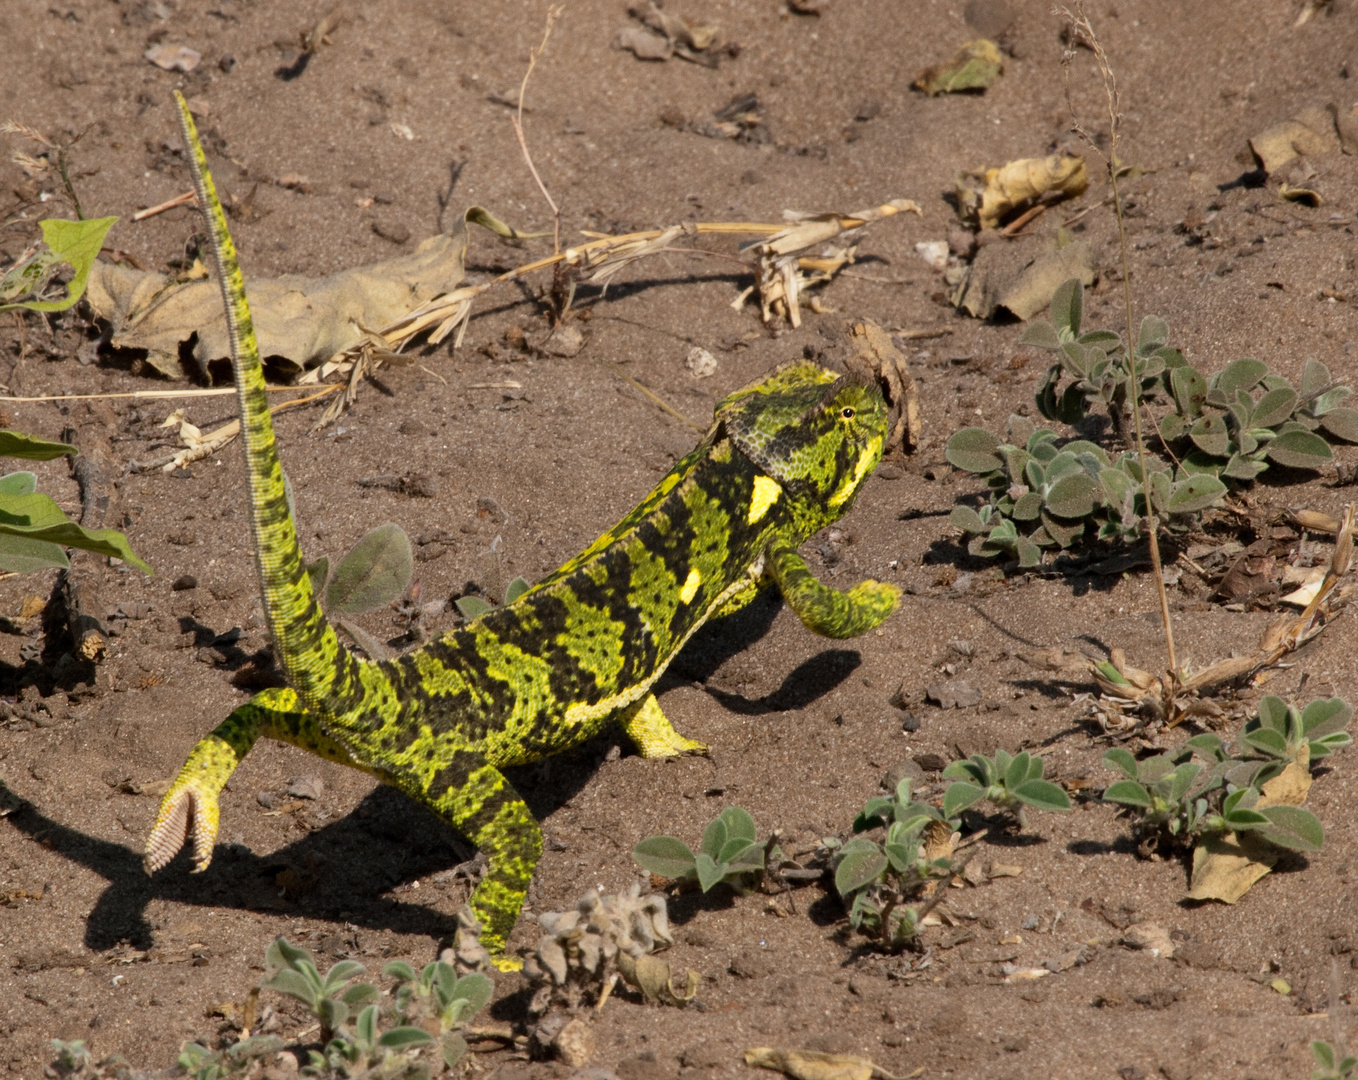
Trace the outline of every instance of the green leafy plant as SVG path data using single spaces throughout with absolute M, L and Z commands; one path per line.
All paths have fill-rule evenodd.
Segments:
M 1353 715 L 1353 708 L 1340 698 L 1316 699 L 1299 711 L 1276 696 L 1267 696 L 1260 701 L 1258 715 L 1246 723 L 1241 740 L 1259 755 L 1286 761 L 1312 762 L 1350 744 L 1352 740 L 1346 729 Z
M 277 1053 L 284 1048 L 284 1040 L 275 1036 L 253 1036 L 214 1052 L 199 1043 L 189 1043 L 183 1047 L 176 1063 L 196 1080 L 221 1080 L 246 1073 L 258 1059 Z
M 1040 564 L 1044 548 L 1068 548 L 1091 533 L 1101 540 L 1128 542 L 1139 538 L 1145 526 L 1145 499 L 1138 456 L 1127 452 L 1114 461 L 1099 445 L 1083 439 L 1060 441 L 1052 429 L 1036 427 L 1024 417 L 1010 416 L 1009 441 L 1004 443 L 983 428 L 968 428 L 953 434 L 945 455 L 954 466 L 981 476 L 991 491 L 989 501 L 978 510 L 959 504 L 953 510 L 949 522 L 969 536 L 968 552 L 977 557 L 1011 556 L 1025 569 Z M 1151 471 L 1152 502 L 1157 518 L 1172 527 L 1187 527 L 1195 514 L 1218 503 L 1228 489 L 1219 479 L 1205 475 L 1174 475 L 1167 467 Z
M 1352 390 L 1336 384 L 1324 363 L 1308 359 L 1299 389 L 1258 359 L 1239 359 L 1208 378 L 1168 344 L 1169 327 L 1155 315 L 1142 320 L 1132 354 L 1116 332 L 1101 330 L 1082 332 L 1082 285 L 1075 279 L 1060 286 L 1051 305 L 1052 321 L 1033 320 L 1020 342 L 1057 354 L 1035 396 L 1043 418 L 1073 425 L 1084 421 L 1096 407 L 1105 411 L 1121 444 L 1131 447 L 1130 400 L 1169 406 L 1157 422 L 1163 456 L 1146 455 L 1155 528 L 1183 529 L 1193 525 L 1202 512 L 1219 504 L 1231 488 L 1251 481 L 1273 464 L 1316 470 L 1334 459 L 1328 440 L 1358 441 L 1358 411 L 1343 404 Z M 969 537 L 968 552 L 979 557 L 1009 556 L 1025 568 L 1039 564 L 1044 548 L 1068 548 L 1079 540 L 1129 542 L 1140 539 L 1148 525 L 1140 456 L 1129 451 L 1115 458 L 1088 439 L 1061 440 L 1054 431 L 1013 415 L 1006 441 L 980 427 L 963 428 L 949 439 L 945 457 L 956 467 L 983 477 L 991 494 L 980 510 L 960 504 L 950 520 Z M 1130 372 L 1134 358 L 1138 385 L 1133 396 Z
M 23 254 L 15 264 L 0 279 L 0 312 L 19 309 L 43 312 L 59 312 L 72 307 L 85 293 L 90 272 L 108 232 L 118 217 L 76 221 L 49 219 L 40 222 L 43 242 Z M 66 287 L 67 295 L 62 299 L 48 298 L 54 277 L 62 266 L 69 266 L 76 272 Z
M 770 841 L 758 841 L 754 819 L 740 807 L 728 807 L 706 827 L 696 854 L 682 841 L 670 836 L 653 836 L 641 841 L 633 848 L 633 858 L 646 870 L 667 878 L 696 880 L 704 893 L 724 882 L 738 889 L 748 888 L 750 876 L 762 873 L 768 856 L 776 861 L 782 857 L 775 849 L 770 853 Z
M 848 910 L 850 926 L 875 939 L 880 946 L 894 951 L 912 944 L 918 937 L 920 910 L 911 904 L 931 884 L 951 876 L 954 870 L 951 849 L 958 821 L 932 805 L 913 799 L 910 778 L 903 778 L 891 795 L 871 798 L 852 824 L 855 834 L 884 829 L 881 841 L 857 834 L 845 843 L 836 854 L 835 885 Z
M 36 476 L 30 471 L 17 471 L 0 477 L 0 571 L 23 573 L 46 568 L 66 568 L 70 564 L 63 547 L 73 547 L 124 560 L 148 573 L 152 572 L 149 566 L 136 555 L 124 534 L 113 529 L 87 529 L 70 520 L 53 499 L 36 491 Z M 12 431 L 0 430 L 0 456 L 37 461 L 44 461 L 78 453 L 74 446 Z
M 396 960 L 383 968 L 383 974 L 395 980 L 389 1019 L 395 1022 L 383 1028 L 383 1010 L 376 1001 L 379 992 L 371 984 L 353 982 L 366 969 L 356 961 L 340 961 L 322 976 L 308 950 L 293 946 L 280 937 L 270 946 L 265 958 L 270 974 L 262 986 L 301 1000 L 320 1022 L 322 1049 L 309 1051 L 309 1065 L 302 1071 L 313 1077 L 375 1077 L 389 1078 L 427 1076 L 430 1070 L 420 1054 L 425 1048 L 436 1050 L 443 1066 L 453 1067 L 464 1057 L 467 1047 L 459 1029 L 489 1002 L 494 987 L 490 979 L 481 973 L 458 976 L 452 966 L 441 960 L 426 966 L 418 975 L 408 963 Z
M 332 572 L 328 557 L 322 556 L 307 567 L 315 592 L 324 597 L 326 610 L 332 613 L 352 615 L 366 613 L 388 605 L 402 597 L 410 583 L 414 568 L 413 552 L 408 534 L 396 523 L 387 523 L 369 531 L 344 555 Z
M 997 809 L 1014 815 L 1022 828 L 1026 828 L 1025 807 L 1054 811 L 1070 810 L 1070 798 L 1058 785 L 1043 779 L 1044 765 L 1042 758 L 1023 752 L 1013 756 L 999 749 L 993 758 L 978 754 L 951 763 L 942 771 L 945 778 L 955 780 L 944 793 L 942 813 L 950 818 L 983 800 L 989 800 Z
M 481 596 L 467 595 L 459 598 L 454 602 L 457 608 L 467 622 L 478 618 L 498 606 Z M 505 590 L 504 605 L 509 606 L 529 590 L 530 584 L 521 576 L 512 580 Z
M 1247 833 L 1276 846 L 1304 852 L 1321 850 L 1324 840 L 1323 828 L 1314 814 L 1298 805 L 1259 805 L 1266 784 L 1289 767 L 1307 768 L 1313 755 L 1318 758 L 1352 742 L 1345 730 L 1354 710 L 1339 698 L 1317 699 L 1299 711 L 1274 696 L 1261 700 L 1258 716 L 1247 723 L 1242 734 L 1243 752 L 1232 755 L 1219 737 L 1207 733 L 1188 740 L 1175 751 L 1137 761 L 1125 748 L 1109 749 L 1103 762 L 1125 776 L 1105 789 L 1103 799 L 1126 807 L 1144 844 L 1162 837 L 1185 848 L 1228 833 Z
M 1322 1040 L 1314 1040 L 1311 1044 L 1311 1050 L 1317 1067 L 1312 1074 L 1311 1080 L 1349 1080 L 1358 1075 L 1358 1056 L 1348 1055 L 1341 1056 L 1329 1042 Z

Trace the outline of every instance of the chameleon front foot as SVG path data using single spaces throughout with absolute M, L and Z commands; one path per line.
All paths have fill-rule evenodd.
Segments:
M 620 723 L 623 730 L 644 758 L 672 757 L 687 754 L 708 754 L 708 746 L 679 734 L 662 710 L 654 694 L 647 694 L 645 698 L 621 718 Z

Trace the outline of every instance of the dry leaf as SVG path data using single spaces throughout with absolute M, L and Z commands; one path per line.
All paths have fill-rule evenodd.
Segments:
M 1280 805 L 1301 806 L 1304 802 L 1313 781 L 1309 769 L 1309 746 L 1305 745 L 1297 759 L 1289 763 L 1279 775 L 1266 782 L 1261 789 L 1261 795 L 1256 804 L 1256 808 Z
M 782 1072 L 799 1080 L 871 1080 L 876 1065 L 869 1059 L 854 1055 L 792 1049 L 761 1048 L 747 1049 L 744 1053 L 745 1064 Z
M 1135 949 L 1148 951 L 1162 959 L 1171 959 L 1175 951 L 1175 946 L 1167 931 L 1156 923 L 1141 923 L 1129 927 L 1123 937 L 1123 943 Z
M 1261 839 L 1229 833 L 1224 836 L 1207 840 L 1195 848 L 1188 898 L 1195 900 L 1218 900 L 1233 905 L 1255 883 L 1270 871 L 1280 857 L 1278 851 Z
M 300 370 L 360 344 L 367 337 L 364 328 L 382 328 L 436 297 L 452 291 L 463 281 L 467 236 L 466 221 L 461 217 L 452 232 L 427 239 L 413 253 L 320 278 L 295 275 L 249 281 L 251 310 L 262 356 L 287 358 Z M 229 357 L 230 349 L 220 292 L 215 280 L 172 281 L 164 275 L 99 261 L 93 265 L 86 297 L 96 315 L 111 322 L 114 347 L 147 350 L 147 361 L 167 376 L 181 377 L 180 344 L 197 335 L 192 355 L 203 372 L 213 359 Z
M 145 59 L 165 70 L 177 70 L 187 73 L 191 72 L 200 64 L 202 57 L 201 53 L 184 45 L 162 43 L 148 48 L 143 54 Z
M 992 85 L 1002 72 L 1002 57 L 995 43 L 985 38 L 965 43 L 946 64 L 927 68 L 918 74 L 913 85 L 930 96 L 946 93 L 977 90 L 982 91 Z
M 1083 158 L 1077 156 L 1054 154 L 1047 157 L 1018 159 L 985 171 L 959 175 L 957 182 L 958 207 L 965 221 L 976 220 L 982 228 L 996 228 L 1005 217 L 1041 202 L 1050 203 L 1078 196 L 1086 190 L 1089 182 Z M 984 182 L 984 189 L 976 191 L 975 183 L 978 179 Z
M 918 447 L 922 432 L 918 387 L 910 373 L 906 358 L 894 345 L 889 334 L 874 322 L 868 321 L 852 325 L 849 335 L 857 353 L 845 361 L 846 368 L 852 371 L 857 366 L 863 366 L 883 387 L 891 413 L 891 426 L 883 452 L 888 451 L 899 445 L 909 454 Z
M 973 262 L 957 268 L 955 284 L 949 296 L 950 303 L 977 318 L 990 319 L 1002 307 L 1025 321 L 1047 308 L 1060 284 L 1071 278 L 1079 278 L 1086 287 L 1094 282 L 1095 264 L 1092 249 L 1084 240 L 1038 252 L 1031 246 L 1013 243 L 994 243 L 983 246 Z
M 1334 113 L 1325 108 L 1312 105 L 1291 119 L 1274 124 L 1248 142 L 1265 173 L 1273 174 L 1299 156 L 1316 156 L 1339 149 Z
M 632 52 L 637 59 L 661 61 L 668 60 L 673 53 L 673 46 L 670 40 L 665 37 L 638 26 L 631 26 L 623 29 L 617 39 L 617 47 L 622 50 Z

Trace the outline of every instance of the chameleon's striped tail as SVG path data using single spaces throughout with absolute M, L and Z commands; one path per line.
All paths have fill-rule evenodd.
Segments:
M 305 703 L 323 715 L 337 716 L 348 712 L 361 695 L 359 662 L 346 650 L 326 620 L 312 592 L 289 507 L 269 409 L 262 366 L 237 255 L 185 97 L 174 92 L 198 201 L 207 216 L 213 255 L 224 300 L 245 447 L 250 498 L 250 521 L 266 616 L 278 652 L 294 687 Z

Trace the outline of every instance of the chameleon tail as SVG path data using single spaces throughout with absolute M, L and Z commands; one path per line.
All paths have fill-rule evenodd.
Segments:
M 362 696 L 360 664 L 342 645 L 314 599 L 289 508 L 266 393 L 264 376 L 242 276 L 233 243 L 187 103 L 176 90 L 175 96 L 198 200 L 208 219 L 213 255 L 224 300 L 241 416 L 250 493 L 250 521 L 267 620 L 277 649 L 294 687 L 309 706 L 331 717 L 348 713 Z

